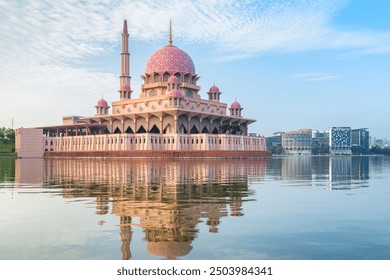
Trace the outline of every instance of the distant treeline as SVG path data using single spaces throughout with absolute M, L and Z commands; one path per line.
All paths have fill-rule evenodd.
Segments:
M 378 146 L 373 146 L 372 148 L 371 146 L 370 152 L 371 154 L 386 155 L 390 155 L 390 148 L 382 148 Z

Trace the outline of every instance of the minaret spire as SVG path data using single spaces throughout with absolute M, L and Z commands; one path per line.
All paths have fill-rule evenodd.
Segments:
M 168 41 L 169 45 L 172 45 L 173 41 L 172 40 L 172 21 L 170 18 L 170 27 L 169 40 Z
M 125 18 L 123 28 L 123 33 L 128 33 L 127 26 L 127 21 Z
M 130 85 L 130 56 L 128 48 L 128 39 L 129 37 L 127 25 L 127 20 L 125 19 L 123 24 L 122 41 L 121 63 L 120 80 L 120 86 L 119 90 L 121 99 L 126 98 L 131 98 L 131 93 L 132 91 Z

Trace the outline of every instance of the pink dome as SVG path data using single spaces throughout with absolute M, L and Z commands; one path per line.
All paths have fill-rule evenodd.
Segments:
M 148 74 L 152 74 L 154 72 L 159 72 L 161 73 L 166 71 L 175 73 L 177 72 L 195 74 L 195 69 L 194 64 L 191 58 L 187 53 L 173 45 L 167 45 L 160 49 L 155 52 L 149 59 L 147 63 L 145 72 Z
M 183 95 L 181 91 L 176 89 L 175 89 L 173 90 L 169 93 L 170 98 L 171 97 L 179 98 L 183 97 Z
M 102 99 L 98 101 L 97 106 L 98 107 L 108 107 L 108 103 L 102 98 Z
M 120 88 L 120 90 L 125 91 L 130 91 L 131 90 L 129 85 L 125 84 L 123 84 Z
M 180 84 L 180 80 L 175 76 L 170 76 L 168 80 L 167 81 L 168 83 L 175 84 Z
M 236 101 L 235 101 L 231 104 L 230 108 L 233 109 L 241 109 L 241 107 L 240 103 L 239 103 Z
M 210 86 L 209 92 L 212 93 L 219 93 L 220 92 L 218 87 L 214 85 L 211 87 Z

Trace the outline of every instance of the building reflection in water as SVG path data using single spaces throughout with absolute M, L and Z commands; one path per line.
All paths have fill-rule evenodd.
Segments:
M 135 228 L 142 228 L 149 254 L 169 259 L 173 259 L 189 254 L 192 249 L 192 242 L 197 237 L 200 223 L 205 223 L 210 234 L 217 234 L 222 218 L 228 215 L 240 217 L 244 214 L 243 203 L 253 199 L 249 184 L 267 179 L 280 180 L 292 186 L 298 185 L 321 186 L 333 190 L 346 189 L 366 186 L 369 175 L 369 158 L 344 156 L 333 157 L 295 156 L 260 160 L 135 160 L 113 159 L 18 159 L 15 163 L 15 182 L 21 184 L 34 184 L 61 189 L 61 194 L 66 198 L 82 198 L 93 199 L 96 206 L 96 214 L 101 216 L 100 221 L 104 224 L 104 215 L 114 215 L 118 217 L 122 259 L 132 259 L 131 242 Z
M 265 175 L 266 161 L 260 160 L 247 161 L 237 160 L 206 160 L 202 161 L 186 160 L 140 160 L 108 159 L 83 159 L 19 159 L 16 163 L 16 182 L 21 183 L 33 182 L 37 183 L 41 182 L 45 187 L 57 187 L 63 189 L 63 197 L 68 198 L 91 197 L 95 199 L 96 207 L 96 214 L 101 216 L 113 214 L 119 217 L 122 259 L 132 259 L 132 254 L 130 249 L 134 227 L 141 227 L 144 232 L 144 238 L 147 242 L 147 250 L 150 254 L 168 259 L 172 259 L 189 254 L 192 249 L 192 241 L 196 238 L 198 231 L 198 224 L 204 221 L 210 233 L 218 233 L 218 227 L 223 216 L 242 216 L 244 213 L 242 205 L 245 201 L 253 200 L 248 185 L 248 180 L 262 180 Z
M 369 157 L 363 156 L 333 156 L 329 157 L 325 156 L 295 156 L 291 157 L 283 157 L 276 161 L 274 158 L 272 170 L 280 170 L 280 174 L 273 174 L 282 180 L 292 184 L 295 182 L 301 185 L 323 185 L 325 182 L 329 189 L 341 189 L 359 187 L 364 187 L 369 177 Z

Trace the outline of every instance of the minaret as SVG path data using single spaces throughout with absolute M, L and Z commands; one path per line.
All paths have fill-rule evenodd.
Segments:
M 170 28 L 169 39 L 168 40 L 169 46 L 172 46 L 173 41 L 172 38 L 172 21 L 170 18 Z
M 121 63 L 120 85 L 119 91 L 120 93 L 120 99 L 130 99 L 132 91 L 130 85 L 130 78 L 131 80 L 129 68 L 130 70 L 130 55 L 128 49 L 128 40 L 129 36 L 127 26 L 127 20 L 124 20 L 123 30 L 122 35 L 122 42 Z

